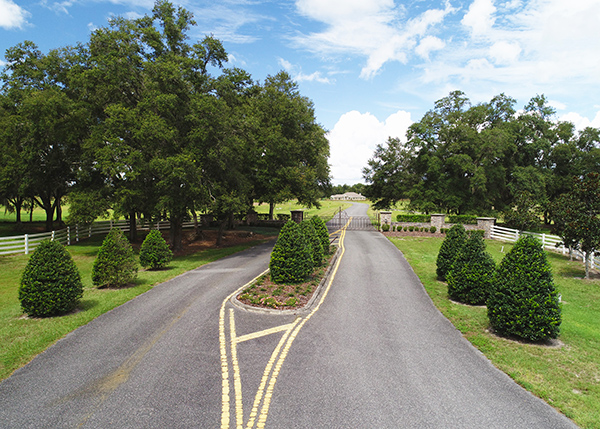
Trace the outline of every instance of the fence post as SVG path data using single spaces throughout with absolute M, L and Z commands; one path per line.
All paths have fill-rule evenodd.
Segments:
M 29 239 L 28 234 L 25 234 L 24 237 L 25 255 L 29 254 Z
M 53 229 L 51 236 L 51 241 L 54 241 L 55 239 L 55 232 Z
M 92 235 L 92 224 L 90 224 L 89 229 L 89 234 L 88 238 L 90 238 Z
M 76 224 L 75 227 L 76 241 L 79 242 L 78 226 L 78 224 Z
M 546 236 L 546 234 L 544 233 L 542 233 L 542 248 L 545 249 L 546 245 L 546 240 L 545 242 Z
M 70 235 L 70 226 L 67 226 L 67 245 L 71 246 Z

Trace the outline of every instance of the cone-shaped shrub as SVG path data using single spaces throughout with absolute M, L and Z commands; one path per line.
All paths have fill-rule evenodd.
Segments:
M 42 241 L 31 256 L 24 270 L 19 290 L 19 298 L 23 311 L 31 316 L 38 317 L 49 316 L 70 311 L 75 308 L 83 294 L 83 287 L 79 272 L 69 252 L 58 241 Z
M 132 246 L 119 228 L 113 228 L 106 236 L 95 260 L 92 269 L 92 281 L 95 286 L 100 287 L 118 287 L 123 286 L 133 281 L 137 274 L 138 266 L 133 251 Z
M 312 264 L 313 268 L 320 266 L 323 260 L 323 250 L 320 238 L 318 237 L 313 224 L 310 220 L 304 220 L 300 225 L 301 229 L 305 236 L 308 245 L 310 249 L 312 260 Z
M 151 230 L 146 237 L 141 246 L 139 257 L 140 263 L 144 268 L 157 269 L 165 267 L 172 259 L 172 252 L 159 230 Z
M 305 281 L 312 271 L 312 257 L 304 235 L 296 222 L 289 220 L 283 227 L 280 233 L 277 241 L 271 254 L 270 266 L 271 280 L 278 284 L 287 284 L 300 283 Z
M 320 239 L 323 250 L 324 255 L 328 255 L 330 252 L 330 244 L 329 233 L 326 226 L 325 222 L 321 218 L 317 216 L 313 216 L 310 220 L 313 224 L 318 235 Z
M 446 280 L 447 273 L 451 267 L 459 251 L 465 243 L 467 236 L 466 232 L 462 224 L 456 224 L 449 229 L 439 251 L 436 263 L 436 271 L 437 275 L 440 280 Z
M 453 299 L 466 304 L 477 305 L 485 304 L 491 290 L 495 266 L 495 262 L 491 256 L 486 250 L 482 234 L 478 231 L 472 231 L 462 247 L 458 252 L 457 256 L 446 276 L 449 296 Z
M 487 302 L 490 324 L 499 335 L 515 336 L 528 340 L 535 341 L 558 337 L 561 320 L 561 310 L 550 267 L 541 244 L 536 238 L 529 236 L 524 236 L 519 239 L 511 250 L 504 258 L 496 270 L 493 289 Z

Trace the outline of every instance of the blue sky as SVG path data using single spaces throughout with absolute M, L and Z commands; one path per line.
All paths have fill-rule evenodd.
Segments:
M 586 126 L 600 127 L 600 0 L 415 0 L 411 1 L 377 0 L 301 0 L 291 1 L 229 0 L 188 0 L 175 3 L 193 12 L 198 25 L 189 33 L 193 42 L 210 33 L 221 40 L 230 56 L 230 64 L 246 69 L 258 81 L 285 69 L 300 85 L 301 93 L 313 100 L 318 121 L 329 131 L 333 184 L 362 182 L 361 171 L 377 145 L 391 136 L 403 138 L 407 127 L 434 106 L 435 101 L 458 89 L 463 90 L 473 103 L 489 101 L 494 95 L 504 93 L 517 99 L 517 108 L 521 108 L 536 94 L 545 94 L 557 111 L 556 120 L 571 120 L 580 129 Z M 88 40 L 92 29 L 106 26 L 108 18 L 117 15 L 134 18 L 151 12 L 152 0 L 0 0 L 0 62 L 6 49 L 25 40 L 33 40 L 43 51 Z

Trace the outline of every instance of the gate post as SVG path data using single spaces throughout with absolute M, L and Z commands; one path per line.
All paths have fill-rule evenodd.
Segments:
M 495 225 L 496 219 L 497 218 L 488 218 L 481 217 L 477 218 L 477 228 L 484 231 L 484 238 L 488 238 L 487 239 L 491 238 L 491 234 L 492 226 Z
M 303 210 L 291 210 L 291 220 L 292 220 L 297 223 L 301 223 L 303 220 Z
M 445 214 L 433 214 L 432 213 L 430 223 L 431 221 L 431 226 L 435 227 L 437 233 L 441 233 L 444 224 L 445 218 Z
M 392 212 L 390 211 L 381 211 L 380 214 L 380 224 L 381 226 L 385 224 L 389 225 L 391 228 L 392 218 Z

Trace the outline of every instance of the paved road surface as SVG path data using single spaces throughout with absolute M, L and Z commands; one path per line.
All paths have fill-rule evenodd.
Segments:
M 193 271 L 164 284 L 75 331 L 0 384 L 0 427 L 173 428 L 187 427 L 358 428 L 573 428 L 572 422 L 524 390 L 490 364 L 435 308 L 400 252 L 381 235 L 373 231 L 349 231 L 340 235 L 342 247 L 331 277 L 311 307 L 298 313 L 273 314 L 242 309 L 228 299 L 235 291 L 266 268 L 271 245 L 263 245 Z M 348 210 L 349 216 L 365 214 L 366 206 L 357 204 Z

